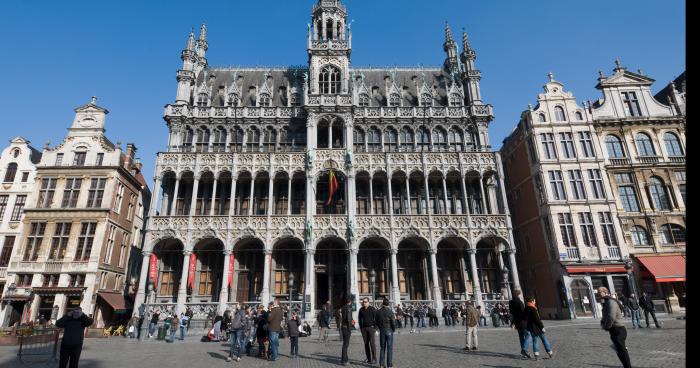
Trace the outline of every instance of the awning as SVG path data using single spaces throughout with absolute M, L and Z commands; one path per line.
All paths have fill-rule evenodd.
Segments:
M 590 264 L 586 265 L 566 265 L 566 270 L 569 274 L 588 273 L 626 273 L 626 270 L 623 264 L 609 265 L 593 265 Z
M 0 300 L 3 302 L 25 301 L 27 301 L 31 298 L 30 297 L 29 295 L 6 295 Z
M 79 287 L 32 287 L 32 293 L 39 295 L 50 295 L 63 294 L 69 296 L 82 296 L 85 288 Z
M 101 291 L 96 294 L 103 299 L 106 303 L 110 305 L 115 312 L 120 311 L 125 311 L 131 308 L 130 307 L 124 297 L 121 293 L 113 292 L 107 292 Z
M 652 274 L 657 282 L 669 282 L 686 281 L 686 260 L 684 255 L 655 255 L 653 256 L 637 256 L 637 258 L 642 265 Z

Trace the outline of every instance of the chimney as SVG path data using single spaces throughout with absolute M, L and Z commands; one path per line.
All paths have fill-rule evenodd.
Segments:
M 132 143 L 128 143 L 127 146 L 125 156 L 126 154 L 126 158 L 124 163 L 124 167 L 128 170 L 130 170 L 133 164 L 135 154 L 137 150 L 136 146 Z

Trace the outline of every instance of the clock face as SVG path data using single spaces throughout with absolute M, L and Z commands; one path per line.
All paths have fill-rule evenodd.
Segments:
M 92 118 L 90 117 L 86 117 L 80 121 L 80 126 L 83 127 L 91 127 L 95 126 L 96 121 Z

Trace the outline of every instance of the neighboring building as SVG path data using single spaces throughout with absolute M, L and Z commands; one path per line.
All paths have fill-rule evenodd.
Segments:
M 686 158 L 685 73 L 656 95 L 659 100 L 653 97 L 650 88 L 654 80 L 642 74 L 630 72 L 617 61 L 613 76 L 607 77 L 601 73 L 596 88 L 602 91 L 604 97 L 593 104 L 592 109 L 594 124 L 601 145 L 606 147 L 606 170 L 615 192 L 620 219 L 628 249 L 635 264 L 634 271 L 642 291 L 652 296 L 659 310 L 676 312 L 685 307 L 686 287 L 685 283 L 686 209 Z
M 206 29 L 203 25 L 197 41 L 192 33 L 182 54 L 183 68 L 177 72 L 178 87 L 175 102 L 166 105 L 164 118 L 169 128 L 168 150 L 158 154 L 155 171 L 155 195 L 149 221 L 136 306 L 147 300 L 153 308 L 182 311 L 187 306 L 192 307 L 198 320 L 234 301 L 257 305 L 277 297 L 285 302 L 304 299 L 307 320 L 327 300 L 337 305 L 344 295 L 388 297 L 394 302 L 422 301 L 440 308 L 449 301 L 473 299 L 482 305 L 509 298 L 511 286 L 519 286 L 509 215 L 504 196 L 500 156 L 490 148 L 488 129 L 493 109 L 480 97 L 480 73 L 475 66 L 476 55 L 464 33 L 461 55 L 448 27 L 443 48 L 447 55 L 444 66 L 429 68 L 352 68 L 350 62 L 352 39 L 346 8 L 337 0 L 321 0 L 314 6 L 308 36 L 308 66 L 281 68 L 220 68 L 207 65 Z
M 524 280 L 524 293 L 536 296 L 541 315 L 550 318 L 571 318 L 591 316 L 600 317 L 594 289 L 602 285 L 608 286 L 614 293 L 628 295 L 631 285 L 624 265 L 628 255 L 618 219 L 616 201 L 605 170 L 605 154 L 597 138 L 590 111 L 578 105 L 572 93 L 565 91 L 562 83 L 555 81 L 551 73 L 543 93 L 538 95 L 537 104 L 522 113 L 520 121 L 512 134 L 505 139 L 501 152 L 505 168 L 507 193 L 513 219 L 513 231 L 518 250 L 519 269 Z
M 97 106 L 93 97 L 92 102 L 76 109 L 76 117 L 62 143 L 53 148 L 46 147 L 37 166 L 36 183 L 25 207 L 22 234 L 7 270 L 8 279 L 13 279 L 16 287 L 12 297 L 25 300 L 12 305 L 11 315 L 21 315 L 22 321 L 34 320 L 41 314 L 48 320 L 54 320 L 64 314 L 67 308 L 80 305 L 86 313 L 94 315 L 97 327 L 129 318 L 130 302 L 125 296 L 127 264 L 132 245 L 140 243 L 139 227 L 143 221 L 143 208 L 149 204 L 150 193 L 134 156 L 136 147 L 129 143 L 125 152 L 106 138 L 104 126 L 107 110 Z
M 17 299 L 13 298 L 13 291 L 16 285 L 13 278 L 8 276 L 7 269 L 14 249 L 19 248 L 19 239 L 23 229 L 23 222 L 24 208 L 30 198 L 34 185 L 36 170 L 35 166 L 41 158 L 41 153 L 31 146 L 29 141 L 21 137 L 16 137 L 10 141 L 10 145 L 0 155 L 0 201 L 0 321 L 0 326 L 14 323 L 21 317 L 20 313 L 11 313 L 13 304 L 22 303 L 22 298 Z

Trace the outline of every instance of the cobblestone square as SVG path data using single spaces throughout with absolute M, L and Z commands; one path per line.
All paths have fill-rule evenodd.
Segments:
M 464 346 L 464 332 L 462 328 L 425 329 L 418 333 L 408 333 L 408 329 L 402 329 L 395 335 L 394 368 L 450 367 L 495 367 L 500 368 L 523 367 L 621 367 L 606 331 L 600 330 L 598 319 L 572 321 L 545 321 L 548 337 L 553 346 L 554 358 L 528 361 L 520 359 L 517 334 L 508 328 L 484 328 L 479 330 L 479 350 L 468 352 L 461 350 Z M 193 335 L 185 341 L 170 344 L 159 341 L 140 341 L 115 337 L 108 339 L 87 339 L 82 354 L 80 368 L 161 367 L 218 367 L 233 366 L 256 367 L 338 367 L 341 344 L 336 333 L 330 337 L 328 343 L 318 343 L 315 336 L 300 339 L 300 356 L 296 359 L 289 358 L 289 343 L 287 339 L 280 340 L 280 357 L 275 363 L 252 357 L 246 357 L 239 363 L 225 363 L 228 350 L 228 343 L 202 343 Z M 642 368 L 683 367 L 686 363 L 685 320 L 664 318 L 664 328 L 632 329 L 629 325 L 627 343 L 634 367 Z M 16 359 L 17 347 L 0 347 L 0 367 L 56 367 L 57 363 L 47 364 L 39 363 L 21 365 Z M 352 367 L 366 367 L 361 335 L 355 331 L 351 337 L 350 358 Z

